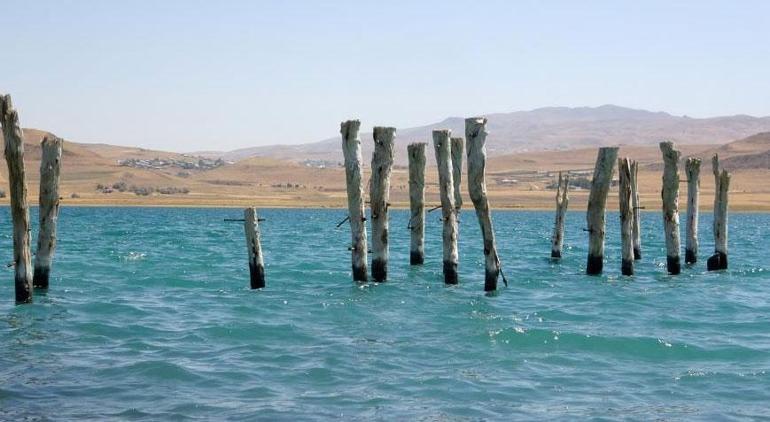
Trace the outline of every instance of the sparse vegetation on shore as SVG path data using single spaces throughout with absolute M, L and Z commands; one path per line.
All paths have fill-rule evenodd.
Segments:
M 125 192 L 130 192 L 140 196 L 148 196 L 156 192 L 162 195 L 188 194 L 191 190 L 186 187 L 160 187 L 144 186 L 128 185 L 126 182 L 120 181 L 110 185 L 100 184 L 102 183 L 96 185 L 96 191 L 103 194 L 110 194 L 116 192 L 122 193 Z

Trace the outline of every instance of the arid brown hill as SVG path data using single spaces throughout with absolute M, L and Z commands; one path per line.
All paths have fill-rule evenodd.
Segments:
M 763 132 L 716 148 L 714 152 L 719 153 L 720 157 L 725 157 L 720 160 L 723 166 L 728 170 L 745 169 L 770 169 L 770 132 Z

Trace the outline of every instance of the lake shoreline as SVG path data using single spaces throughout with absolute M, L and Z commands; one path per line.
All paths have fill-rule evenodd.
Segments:
M 182 209 L 195 208 L 226 208 L 239 209 L 252 206 L 264 209 L 317 209 L 346 210 L 347 206 L 316 203 L 304 203 L 299 205 L 280 203 L 261 203 L 257 201 L 250 202 L 242 200 L 234 201 L 210 201 L 198 203 L 188 202 L 140 200 L 136 201 L 107 202 L 72 200 L 62 199 L 61 207 L 104 208 L 178 208 Z M 490 206 L 493 211 L 555 211 L 555 206 L 523 206 Z M 770 207 L 760 205 L 760 206 L 749 207 L 741 205 L 731 205 L 729 211 L 733 213 L 770 213 Z M 388 209 L 397 210 L 409 210 L 409 204 L 397 203 L 391 205 Z M 581 212 L 585 211 L 584 203 L 569 208 L 567 212 Z M 712 212 L 711 202 L 707 202 L 699 208 L 701 212 Z M 662 210 L 655 208 L 642 209 L 642 213 L 658 213 Z M 618 212 L 616 204 L 608 203 L 607 210 L 613 212 Z M 8 201 L 0 202 L 0 207 L 9 207 Z M 30 201 L 30 207 L 38 207 L 37 201 Z M 471 207 L 464 210 L 471 214 L 475 210 Z M 679 212 L 686 212 L 686 207 L 680 207 Z

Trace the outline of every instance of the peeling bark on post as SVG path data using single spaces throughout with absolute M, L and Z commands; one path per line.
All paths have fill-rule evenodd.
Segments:
M 39 233 L 37 243 L 37 250 L 35 256 L 33 282 L 35 288 L 48 289 L 50 271 L 57 240 L 57 225 L 60 201 L 59 188 L 60 171 L 62 152 L 62 140 L 54 136 L 45 136 L 41 144 L 42 154 L 40 172 L 39 213 Z
M 685 264 L 693 264 L 697 262 L 698 251 L 699 247 L 698 236 L 699 206 L 699 188 L 700 182 L 699 178 L 701 165 L 701 159 L 689 157 L 686 161 L 685 167 L 688 185 L 687 229 L 686 237 L 685 260 Z
M 660 149 L 663 155 L 664 167 L 662 193 L 663 213 L 667 255 L 667 271 L 673 275 L 679 274 L 681 270 L 680 255 L 680 243 L 678 203 L 679 199 L 679 184 L 680 180 L 678 166 L 680 156 L 680 152 L 674 149 L 674 144 L 671 142 L 660 142 Z
M 265 288 L 265 277 L 263 257 L 261 249 L 260 236 L 260 232 L 258 224 L 258 219 L 256 207 L 251 207 L 244 210 L 244 225 L 246 241 L 247 245 L 250 275 L 250 283 L 251 289 Z
M 728 268 L 728 199 L 729 187 L 731 176 L 727 171 L 723 170 L 720 173 L 719 166 L 718 157 L 715 153 L 712 163 L 715 180 L 714 221 L 713 227 L 715 242 L 715 253 L 707 261 L 707 271 L 723 270 Z
M 486 126 L 487 118 L 470 118 L 465 120 L 465 131 L 467 142 L 467 171 L 469 195 L 474 206 L 482 234 L 485 259 L 485 291 L 494 291 L 497 287 L 497 283 L 501 270 L 499 257 L 496 249 L 495 238 L 488 201 L 485 180 L 486 152 L 485 144 L 487 135 Z
M 559 173 L 556 196 L 556 214 L 554 228 L 552 238 L 552 243 L 551 258 L 558 259 L 562 257 L 562 253 L 564 230 L 566 213 L 568 206 L 569 199 L 568 195 L 569 175 L 562 175 L 562 172 Z
M 462 164 L 464 152 L 464 139 L 460 137 L 453 137 L 451 140 L 451 155 L 453 179 L 454 199 L 454 204 L 458 214 L 458 217 L 463 203 L 461 194 Z
M 371 163 L 370 194 L 371 223 L 372 231 L 372 277 L 375 282 L 383 282 L 387 280 L 387 269 L 389 253 L 388 244 L 388 206 L 391 174 L 393 162 L 393 147 L 396 129 L 391 127 L 375 127 L 373 131 L 374 145 L 374 150 Z
M 420 265 L 424 263 L 424 221 L 425 213 L 424 206 L 425 186 L 424 175 L 426 163 L 425 149 L 426 143 L 413 143 L 407 147 L 409 167 L 409 178 L 410 218 L 408 226 L 410 230 L 411 243 L 410 244 L 410 265 Z
M 621 259 L 622 257 L 621 271 L 622 275 L 630 276 L 634 274 L 634 265 L 633 242 L 633 214 L 631 184 L 631 170 L 628 158 L 623 158 L 618 160 L 619 181 L 619 205 L 621 228 Z
M 638 185 L 638 161 L 631 161 L 630 167 L 631 175 L 631 185 L 633 213 L 633 247 L 634 259 L 638 260 L 642 258 L 641 247 L 641 209 Z
M 458 284 L 458 262 L 459 258 L 457 242 L 457 218 L 454 203 L 454 192 L 451 161 L 450 157 L 451 151 L 450 130 L 434 130 L 432 134 L 438 169 L 443 228 L 443 269 L 445 284 Z
M 9 171 L 8 175 L 10 192 L 10 201 L 13 229 L 13 238 L 15 277 L 15 298 L 17 303 L 28 303 L 32 301 L 33 289 L 31 265 L 30 240 L 30 227 L 24 164 L 24 150 L 22 130 L 19 124 L 17 111 L 13 109 L 10 95 L 0 96 L 0 120 L 5 142 L 5 155 Z
M 354 281 L 366 282 L 368 278 L 367 269 L 367 245 L 363 195 L 362 162 L 361 143 L 359 138 L 360 120 L 349 120 L 341 124 L 342 143 L 345 165 L 349 221 L 351 229 L 352 272 Z
M 587 209 L 587 229 L 589 233 L 589 244 L 586 273 L 590 275 L 600 274 L 603 269 L 603 260 L 605 233 L 605 211 L 607 198 L 611 183 L 615 163 L 618 151 L 618 147 L 603 147 L 599 149 L 592 180 Z

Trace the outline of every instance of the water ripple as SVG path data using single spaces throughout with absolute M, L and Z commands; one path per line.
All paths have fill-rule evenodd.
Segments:
M 0 420 L 213 420 L 321 420 L 325 419 L 455 421 L 530 419 L 750 419 L 765 416 L 770 395 L 770 284 L 768 280 L 768 214 L 731 214 L 731 270 L 709 274 L 700 263 L 675 278 L 664 274 L 664 247 L 659 213 L 644 213 L 645 260 L 638 262 L 636 277 L 620 277 L 617 216 L 608 216 L 605 275 L 584 277 L 585 241 L 582 212 L 568 213 L 565 258 L 558 264 L 547 259 L 552 213 L 496 211 L 494 218 L 502 263 L 511 286 L 494 295 L 483 294 L 483 251 L 472 212 L 463 212 L 460 233 L 460 285 L 446 288 L 441 281 L 440 223 L 428 219 L 425 266 L 408 267 L 407 212 L 392 212 L 390 282 L 355 286 L 350 280 L 348 228 L 334 229 L 344 210 L 264 210 L 263 238 L 268 288 L 249 291 L 242 226 L 221 221 L 239 211 L 224 209 L 118 208 L 63 208 L 52 289 L 30 306 L 12 306 L 12 282 L 0 284 L 0 289 L 0 365 Z M 701 216 L 702 250 L 709 249 L 710 215 Z M 10 261 L 10 236 L 0 236 L 0 249 Z M 7 207 L 0 210 L 8 222 Z

